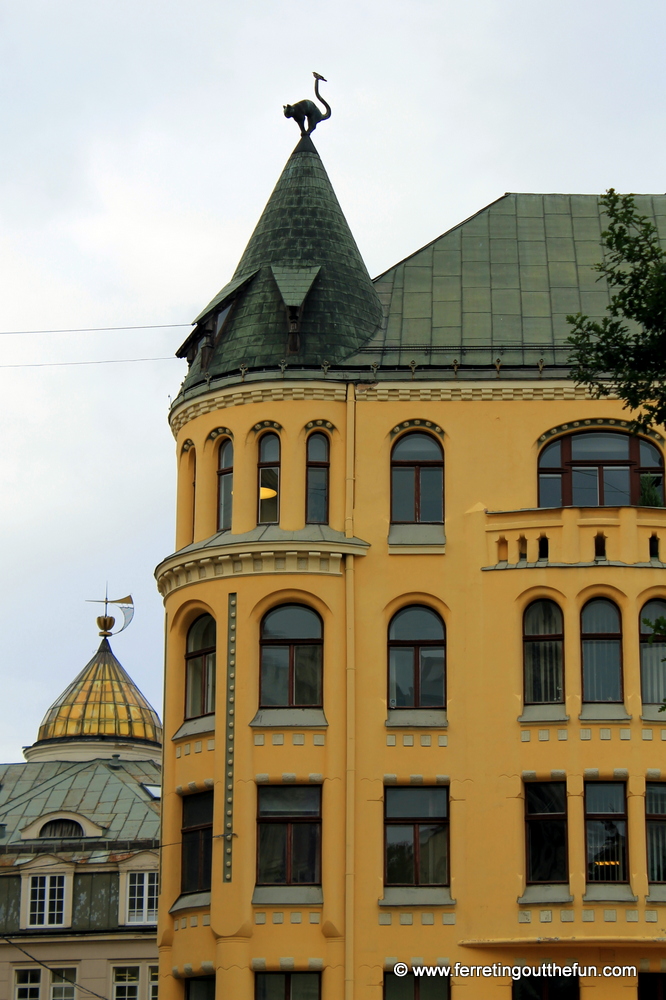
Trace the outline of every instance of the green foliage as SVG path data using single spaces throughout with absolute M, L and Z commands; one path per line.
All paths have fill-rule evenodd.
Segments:
M 657 477 L 650 474 L 644 474 L 640 476 L 640 495 L 639 504 L 643 506 L 656 507 L 664 507 L 660 489 L 657 485 Z
M 647 217 L 638 214 L 632 195 L 619 195 L 612 187 L 599 200 L 609 219 L 608 227 L 602 234 L 603 261 L 595 267 L 607 280 L 612 293 L 607 315 L 599 323 L 580 313 L 566 318 L 574 329 L 567 342 L 572 345 L 572 374 L 577 383 L 587 385 L 598 398 L 616 392 L 628 408 L 638 411 L 633 429 L 647 429 L 651 424 L 666 424 L 666 252 L 661 246 L 656 228 Z
M 642 624 L 652 629 L 652 633 L 647 642 L 652 643 L 656 641 L 663 642 L 666 638 L 666 617 L 661 616 L 653 621 L 647 618 L 642 618 Z M 666 712 L 666 699 L 659 708 L 659 712 Z

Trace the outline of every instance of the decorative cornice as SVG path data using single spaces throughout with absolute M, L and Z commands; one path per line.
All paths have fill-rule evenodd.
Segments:
M 211 431 L 208 436 L 208 439 L 213 440 L 222 435 L 233 439 L 233 433 L 228 427 L 220 426 Z
M 338 429 L 329 420 L 321 419 L 309 420 L 304 429 L 307 431 L 314 430 L 321 428 L 331 431 Z
M 434 432 L 442 438 L 444 437 L 444 431 L 440 426 L 432 421 L 419 418 L 403 421 L 393 427 L 390 433 L 390 438 L 392 439 L 405 430 L 417 428 L 422 429 L 426 429 Z
M 593 429 L 599 426 L 604 427 L 619 428 L 627 431 L 631 431 L 631 421 L 608 418 L 591 418 L 564 423 L 553 428 L 547 431 L 539 437 L 538 442 L 542 443 L 551 438 L 569 432 L 588 429 Z M 651 430 L 641 431 L 641 435 L 650 437 L 660 443 L 663 443 L 663 437 L 655 431 Z
M 233 818 L 235 727 L 236 630 L 237 618 L 237 593 L 230 593 L 228 599 L 227 675 L 226 722 L 226 763 L 224 823 L 224 876 L 226 882 L 232 880 Z
M 358 401 L 368 400 L 377 401 L 456 401 L 551 400 L 588 399 L 594 398 L 588 390 L 571 382 L 509 381 L 492 383 L 482 382 L 473 383 L 449 381 L 445 382 L 381 383 L 366 388 L 360 386 L 357 395 Z
M 283 542 L 244 542 L 234 545 L 229 544 L 176 554 L 169 557 L 160 564 L 155 571 L 158 589 L 163 597 L 180 588 L 206 580 L 264 574 L 317 574 L 342 576 L 341 562 L 343 554 L 365 555 L 366 547 L 350 540 L 348 544 L 337 542 L 296 542 L 291 540 Z

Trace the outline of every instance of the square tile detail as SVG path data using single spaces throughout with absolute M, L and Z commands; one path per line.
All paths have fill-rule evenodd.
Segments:
M 413 915 L 410 913 L 400 913 L 400 925 L 413 925 Z
M 387 747 L 388 746 L 395 746 L 396 744 L 396 736 L 394 735 L 387 735 L 386 740 Z
M 528 730 L 522 730 L 520 736 L 521 734 L 521 741 L 523 742 L 527 742 L 531 741 L 531 732 Z
M 282 924 L 284 921 L 284 912 L 273 912 L 272 916 L 272 920 L 273 924 Z
M 604 909 L 604 922 L 616 922 L 617 918 L 617 911 L 614 909 Z
M 309 922 L 312 924 L 320 924 L 320 916 L 321 916 L 319 912 L 310 912 L 309 917 Z
M 254 734 L 254 745 L 261 746 L 265 745 L 265 734 Z
M 582 916 L 583 922 L 595 922 L 595 914 L 594 910 L 583 910 Z
M 559 729 L 558 732 L 558 737 L 557 737 L 559 741 L 567 741 L 568 737 L 568 733 L 566 729 Z
M 540 922 L 544 923 L 548 923 L 552 922 L 552 910 L 540 910 Z
M 431 735 L 421 735 L 420 740 L 421 746 L 431 746 L 432 740 Z
M 292 745 L 304 745 L 305 741 L 305 735 L 303 734 L 294 733 L 292 736 Z
M 580 740 L 591 740 L 591 729 L 587 728 L 581 728 L 580 733 Z
M 638 910 L 625 910 L 626 922 L 638 922 Z
M 434 913 L 421 913 L 421 925 L 434 925 Z
M 538 741 L 549 741 L 550 737 L 550 731 L 547 729 L 540 729 L 538 732 Z
M 272 734 L 272 745 L 284 745 L 284 734 L 278 733 Z
M 438 738 L 438 745 L 441 747 L 446 747 L 448 744 L 448 736 L 446 735 L 439 735 Z
M 266 924 L 266 912 L 255 912 L 255 924 Z
M 601 728 L 599 731 L 599 738 L 602 740 L 611 740 L 611 730 L 608 728 Z
M 653 729 L 642 729 L 642 739 L 645 741 L 651 741 L 653 738 Z
M 560 910 L 560 918 L 561 922 L 574 922 L 574 910 Z
M 657 922 L 658 916 L 658 910 L 645 910 L 645 922 Z
M 404 734 L 403 737 L 403 746 L 414 746 L 414 736 L 410 734 Z
M 455 925 L 456 921 L 456 917 L 455 913 L 445 912 L 442 915 L 442 925 Z
M 620 740 L 631 740 L 631 730 L 623 728 L 620 731 Z
M 378 918 L 379 925 L 392 925 L 392 913 L 385 913 L 381 912 Z
M 530 910 L 520 910 L 518 913 L 518 923 L 531 923 L 531 919 L 532 915 Z
M 313 735 L 313 744 L 316 746 L 325 746 L 325 734 L 317 733 Z

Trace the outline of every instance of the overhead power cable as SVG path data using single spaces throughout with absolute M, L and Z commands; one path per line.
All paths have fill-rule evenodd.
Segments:
M 0 934 L 0 938 L 21 952 L 38 965 L 50 972 L 55 967 L 47 965 L 20 945 L 10 937 Z M 86 993 L 100 1000 L 108 1000 L 108 998 L 77 982 L 73 984 L 77 989 Z
M 74 328 L 43 330 L 5 331 L 0 331 L 0 336 L 19 335 L 50 334 L 56 334 L 86 332 L 101 332 L 131 330 L 156 329 L 181 328 L 194 326 L 192 323 L 179 323 L 175 324 L 161 324 L 130 326 L 113 326 L 97 328 Z
M 120 359 L 99 360 L 87 361 L 59 362 L 33 363 L 1 364 L 0 369 L 35 368 L 68 366 L 99 365 L 129 363 L 152 362 L 166 360 L 181 360 L 173 356 L 150 358 Z

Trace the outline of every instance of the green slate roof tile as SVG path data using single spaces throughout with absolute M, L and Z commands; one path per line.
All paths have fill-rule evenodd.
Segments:
M 433 254 L 433 276 L 455 276 L 461 274 L 462 263 L 459 251 L 454 250 L 450 251 L 438 250 Z
M 576 265 L 572 262 L 556 261 L 550 261 L 548 268 L 548 276 L 550 285 L 555 287 L 560 286 L 576 286 L 578 283 L 578 277 Z
M 548 275 L 548 270 L 546 266 L 526 265 L 519 268 L 520 287 L 524 291 L 542 291 L 547 290 L 549 286 Z
M 518 249 L 517 242 L 513 239 L 490 239 L 490 260 L 494 263 L 514 263 L 518 261 Z

